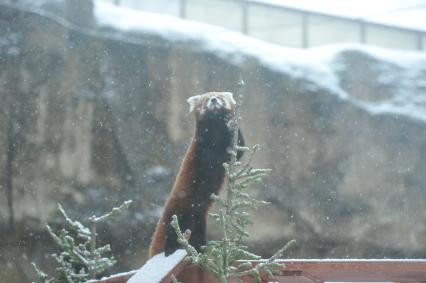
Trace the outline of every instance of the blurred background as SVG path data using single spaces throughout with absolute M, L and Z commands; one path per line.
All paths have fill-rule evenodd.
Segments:
M 128 212 L 98 227 L 100 243 L 110 243 L 118 262 L 111 272 L 120 272 L 138 268 L 145 262 L 150 238 L 193 132 L 194 124 L 186 103 L 187 97 L 209 91 L 235 91 L 240 73 L 246 82 L 242 110 L 242 130 L 248 145 L 260 144 L 262 148 L 254 165 L 274 169 L 263 184 L 250 188 L 250 192 L 272 203 L 256 211 L 247 243 L 253 251 L 266 257 L 290 239 L 297 239 L 297 245 L 286 256 L 296 258 L 426 258 L 426 179 L 426 1 L 283 1 L 182 0 L 178 1 L 0 0 L 0 278 L 6 282 L 29 282 L 35 278 L 32 261 L 48 272 L 52 271 L 53 261 L 49 254 L 57 251 L 45 228 L 46 223 L 58 228 L 65 225 L 56 208 L 60 202 L 70 216 L 83 222 L 92 214 L 101 215 L 129 198 L 134 201 Z M 211 222 L 209 238 L 217 237 Z

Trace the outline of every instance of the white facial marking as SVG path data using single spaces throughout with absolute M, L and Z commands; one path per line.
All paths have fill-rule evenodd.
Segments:
M 215 96 L 211 96 L 207 102 L 207 107 L 209 110 L 218 109 L 222 107 L 223 106 L 223 102 L 217 97 Z
M 194 96 L 193 96 L 187 99 L 187 103 L 188 102 L 190 106 L 189 113 L 192 113 L 193 112 L 195 108 L 197 103 L 201 97 L 201 95 L 196 95 Z
M 236 102 L 234 98 L 233 99 L 233 94 L 230 92 L 222 92 L 222 93 L 225 98 L 225 108 L 229 110 L 232 110 L 232 107 L 236 105 Z

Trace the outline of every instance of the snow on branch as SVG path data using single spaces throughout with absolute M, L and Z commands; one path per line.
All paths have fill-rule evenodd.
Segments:
M 68 215 L 60 204 L 58 204 L 58 209 L 64 218 L 69 227 L 69 230 L 62 228 L 59 232 L 55 232 L 49 225 L 45 225 L 54 242 L 63 250 L 58 254 L 51 254 L 56 262 L 54 277 L 50 278 L 33 263 L 32 264 L 37 274 L 39 283 L 51 283 L 68 282 L 73 283 L 86 282 L 90 279 L 94 279 L 98 275 L 102 274 L 116 263 L 116 261 L 113 256 L 105 256 L 112 251 L 109 244 L 100 247 L 96 247 L 97 237 L 96 227 L 97 223 L 104 221 L 121 213 L 130 206 L 132 201 L 128 200 L 118 207 L 112 209 L 112 211 L 99 217 L 93 216 L 88 219 L 91 228 L 84 226 L 81 222 L 72 220 Z

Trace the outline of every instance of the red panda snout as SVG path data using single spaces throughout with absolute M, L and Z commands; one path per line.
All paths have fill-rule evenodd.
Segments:
M 207 104 L 207 109 L 212 110 L 218 109 L 222 108 L 224 104 L 220 99 L 215 96 L 212 96 L 208 99 Z

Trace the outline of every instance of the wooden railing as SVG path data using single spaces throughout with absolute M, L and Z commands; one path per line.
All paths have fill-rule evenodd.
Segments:
M 271 278 L 263 277 L 261 282 L 280 282 L 293 283 L 326 282 L 426 282 L 426 260 L 352 260 L 329 259 L 325 260 L 285 260 L 279 261 L 285 265 L 282 271 L 282 275 Z M 181 283 L 217 283 L 217 281 L 209 274 L 199 269 L 198 267 L 190 265 L 183 259 L 173 268 L 166 273 L 158 283 L 170 283 L 173 273 Z M 124 283 L 135 273 L 131 272 L 130 273 L 114 276 L 96 281 L 98 283 Z M 244 282 L 256 282 L 253 278 L 248 277 L 240 279 Z M 138 283 L 157 283 L 140 280 Z M 231 278 L 228 282 L 241 282 Z

